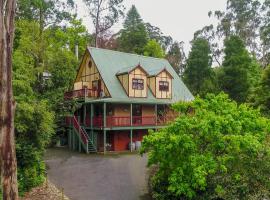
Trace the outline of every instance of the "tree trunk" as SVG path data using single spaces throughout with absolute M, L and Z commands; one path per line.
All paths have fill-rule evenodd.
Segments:
M 12 55 L 14 32 L 14 24 L 16 0 L 0 0 L 0 148 L 1 180 L 4 200 L 18 200 L 17 172 L 16 155 L 15 149 L 14 128 L 15 103 L 13 95 L 12 84 Z

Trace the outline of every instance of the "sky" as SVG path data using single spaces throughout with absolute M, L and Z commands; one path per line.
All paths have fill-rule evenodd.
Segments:
M 218 22 L 213 18 L 208 18 L 208 11 L 225 10 L 226 6 L 226 0 L 123 0 L 126 7 L 126 12 L 130 9 L 131 5 L 135 5 L 142 18 L 144 22 L 148 22 L 155 26 L 159 27 L 165 35 L 170 35 L 174 40 L 181 41 L 185 42 L 185 50 L 187 54 L 190 49 L 190 41 L 192 40 L 194 32 L 202 28 L 207 25 L 211 24 L 215 24 Z M 93 32 L 93 26 L 90 18 L 87 13 L 87 9 L 82 0 L 76 0 L 78 7 L 78 13 L 79 17 L 83 19 L 84 25 L 88 28 L 89 32 Z M 122 28 L 123 19 L 121 20 L 111 29 L 116 32 Z

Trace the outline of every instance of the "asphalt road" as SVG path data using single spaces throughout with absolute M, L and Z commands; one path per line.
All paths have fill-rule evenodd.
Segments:
M 150 200 L 149 196 L 147 193 L 147 170 L 146 165 L 147 159 L 136 154 L 106 155 L 107 156 L 99 155 L 89 155 L 72 152 L 66 149 L 48 149 L 45 158 L 48 169 L 48 174 L 49 180 L 59 188 L 63 188 L 66 195 L 72 200 Z

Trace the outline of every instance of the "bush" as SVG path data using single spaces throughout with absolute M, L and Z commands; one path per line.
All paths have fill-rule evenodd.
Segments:
M 227 200 L 240 199 L 258 199 L 269 198 L 270 181 L 268 177 L 270 176 L 270 147 L 269 143 L 270 121 L 262 116 L 259 111 L 251 108 L 244 104 L 238 106 L 236 102 L 230 100 L 226 94 L 215 95 L 207 95 L 205 99 L 197 98 L 192 102 L 180 102 L 173 107 L 182 114 L 172 124 L 156 133 L 153 132 L 144 138 L 142 146 L 142 152 L 148 152 L 149 156 L 149 165 L 158 165 L 158 170 L 156 174 L 152 179 L 153 197 L 158 200 L 173 199 L 221 199 Z
M 19 191 L 20 195 L 22 195 L 26 192 L 30 190 L 32 188 L 38 186 L 45 181 L 45 164 L 43 160 L 42 159 L 42 153 L 36 148 L 35 148 L 31 145 L 24 143 L 19 144 L 19 142 L 17 142 L 16 147 L 17 158 L 18 168 L 18 175 Z

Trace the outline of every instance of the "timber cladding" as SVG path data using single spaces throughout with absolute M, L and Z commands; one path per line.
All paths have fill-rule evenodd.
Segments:
M 82 87 L 86 87 L 89 89 L 94 90 L 96 89 L 97 91 L 97 87 L 101 87 L 99 89 L 105 92 L 105 96 L 110 96 L 109 92 L 99 72 L 97 67 L 89 53 L 87 52 L 83 59 L 78 72 L 77 77 L 74 84 L 74 90 L 79 90 L 84 88 Z M 100 81 L 100 84 L 97 82 Z
M 128 74 L 129 78 L 129 93 L 128 91 L 129 97 L 139 97 L 143 98 L 147 97 L 147 89 L 148 91 L 147 82 L 147 74 L 140 68 L 142 67 L 138 67 L 136 68 Z M 138 86 L 136 88 L 136 84 L 140 86 Z
M 157 75 L 155 80 L 156 80 L 156 98 L 164 98 L 168 99 L 172 98 L 172 76 L 165 70 L 159 74 Z M 166 83 L 167 85 L 167 87 L 163 87 L 165 86 Z

